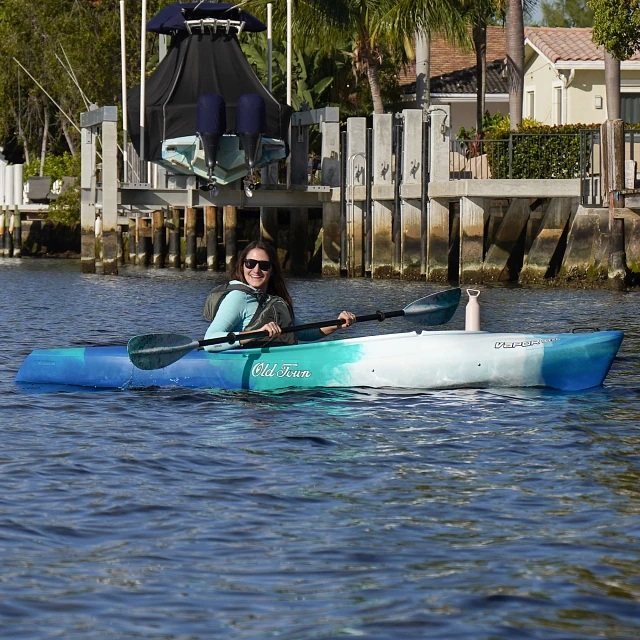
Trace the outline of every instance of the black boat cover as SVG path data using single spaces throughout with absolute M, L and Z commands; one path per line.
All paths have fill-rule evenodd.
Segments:
M 234 33 L 221 31 L 189 34 L 187 30 L 175 26 L 178 14 L 182 20 L 202 17 L 197 13 L 181 12 L 182 8 L 196 7 L 197 3 L 165 6 L 149 23 L 157 32 L 173 34 L 167 54 L 146 81 L 145 144 L 145 160 L 156 161 L 161 159 L 162 140 L 196 134 L 196 117 L 198 100 L 201 95 L 214 93 L 222 96 L 226 104 L 227 133 L 236 133 L 236 109 L 239 98 L 245 94 L 258 94 L 264 99 L 266 110 L 266 136 L 284 140 L 288 147 L 288 133 L 291 108 L 278 102 L 261 83 L 243 53 Z M 139 155 L 140 153 L 140 89 L 138 85 L 127 92 L 128 106 L 127 111 L 129 137 Z M 230 5 L 214 3 L 202 3 L 197 11 L 204 10 L 233 7 L 236 13 L 242 13 L 262 25 L 260 21 Z M 229 19 L 238 19 L 233 15 L 229 15 Z

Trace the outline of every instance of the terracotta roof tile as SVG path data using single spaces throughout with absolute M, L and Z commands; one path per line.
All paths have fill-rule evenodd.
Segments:
M 442 36 L 435 35 L 432 40 L 431 45 L 430 78 L 442 76 L 457 71 L 474 67 L 476 62 L 474 51 L 465 52 L 455 45 L 448 44 Z M 506 58 L 506 33 L 504 27 L 496 26 L 489 26 L 487 36 L 487 63 Z M 406 68 L 401 70 L 399 76 L 400 86 L 415 84 L 416 79 L 415 68 L 415 61 Z
M 598 47 L 592 40 L 592 28 L 560 28 L 538 27 L 525 27 L 525 38 L 553 63 L 560 61 L 599 61 L 604 59 L 604 47 Z M 636 51 L 630 60 L 640 60 L 640 51 Z
M 475 66 L 459 70 L 436 77 L 430 78 L 430 90 L 431 94 L 445 93 L 468 94 L 475 94 L 477 90 L 476 70 Z M 487 64 L 486 87 L 485 94 L 504 94 L 508 93 L 508 80 L 503 72 L 504 68 L 504 60 L 497 60 Z M 412 92 L 415 92 L 415 86 L 411 86 Z

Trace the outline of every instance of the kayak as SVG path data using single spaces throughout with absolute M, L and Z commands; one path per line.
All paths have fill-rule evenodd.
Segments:
M 392 334 L 327 341 L 272 348 L 232 349 L 215 353 L 199 350 L 192 351 L 169 366 L 153 370 L 140 370 L 132 364 L 125 346 L 73 348 L 36 350 L 27 356 L 17 373 L 16 382 L 21 384 L 60 385 L 112 389 L 133 389 L 159 387 L 238 389 L 265 391 L 288 388 L 338 387 L 345 388 L 361 387 L 430 390 L 435 389 L 517 387 L 547 387 L 571 392 L 602 385 L 623 340 L 622 331 L 596 331 L 585 333 L 532 334 L 526 333 L 495 333 L 480 331 L 417 331 L 408 333 Z

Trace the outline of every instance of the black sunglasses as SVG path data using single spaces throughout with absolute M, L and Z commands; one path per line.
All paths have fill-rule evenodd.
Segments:
M 269 260 L 265 260 L 245 259 L 244 262 L 244 266 L 249 270 L 253 270 L 258 264 L 261 271 L 270 271 L 272 264 Z

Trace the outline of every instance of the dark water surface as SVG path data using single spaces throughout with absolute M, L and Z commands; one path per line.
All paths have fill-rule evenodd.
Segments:
M 200 338 L 207 327 L 200 310 L 214 279 L 208 275 L 131 268 L 118 277 L 80 275 L 78 262 L 0 260 L 0 436 L 0 638 L 324 639 L 335 638 L 567 639 L 640 637 L 640 335 L 638 294 L 537 288 L 481 287 L 482 329 L 560 331 L 581 325 L 626 330 L 625 341 L 604 387 L 580 393 L 521 390 L 380 393 L 372 390 L 261 393 L 181 390 L 31 392 L 12 383 L 20 363 L 33 348 L 125 343 L 132 334 L 173 330 Z M 308 321 L 332 318 L 345 307 L 358 313 L 399 308 L 441 286 L 381 280 L 291 280 L 299 315 Z M 406 328 L 402 319 L 353 327 L 351 336 Z M 464 328 L 463 304 L 448 326 Z

